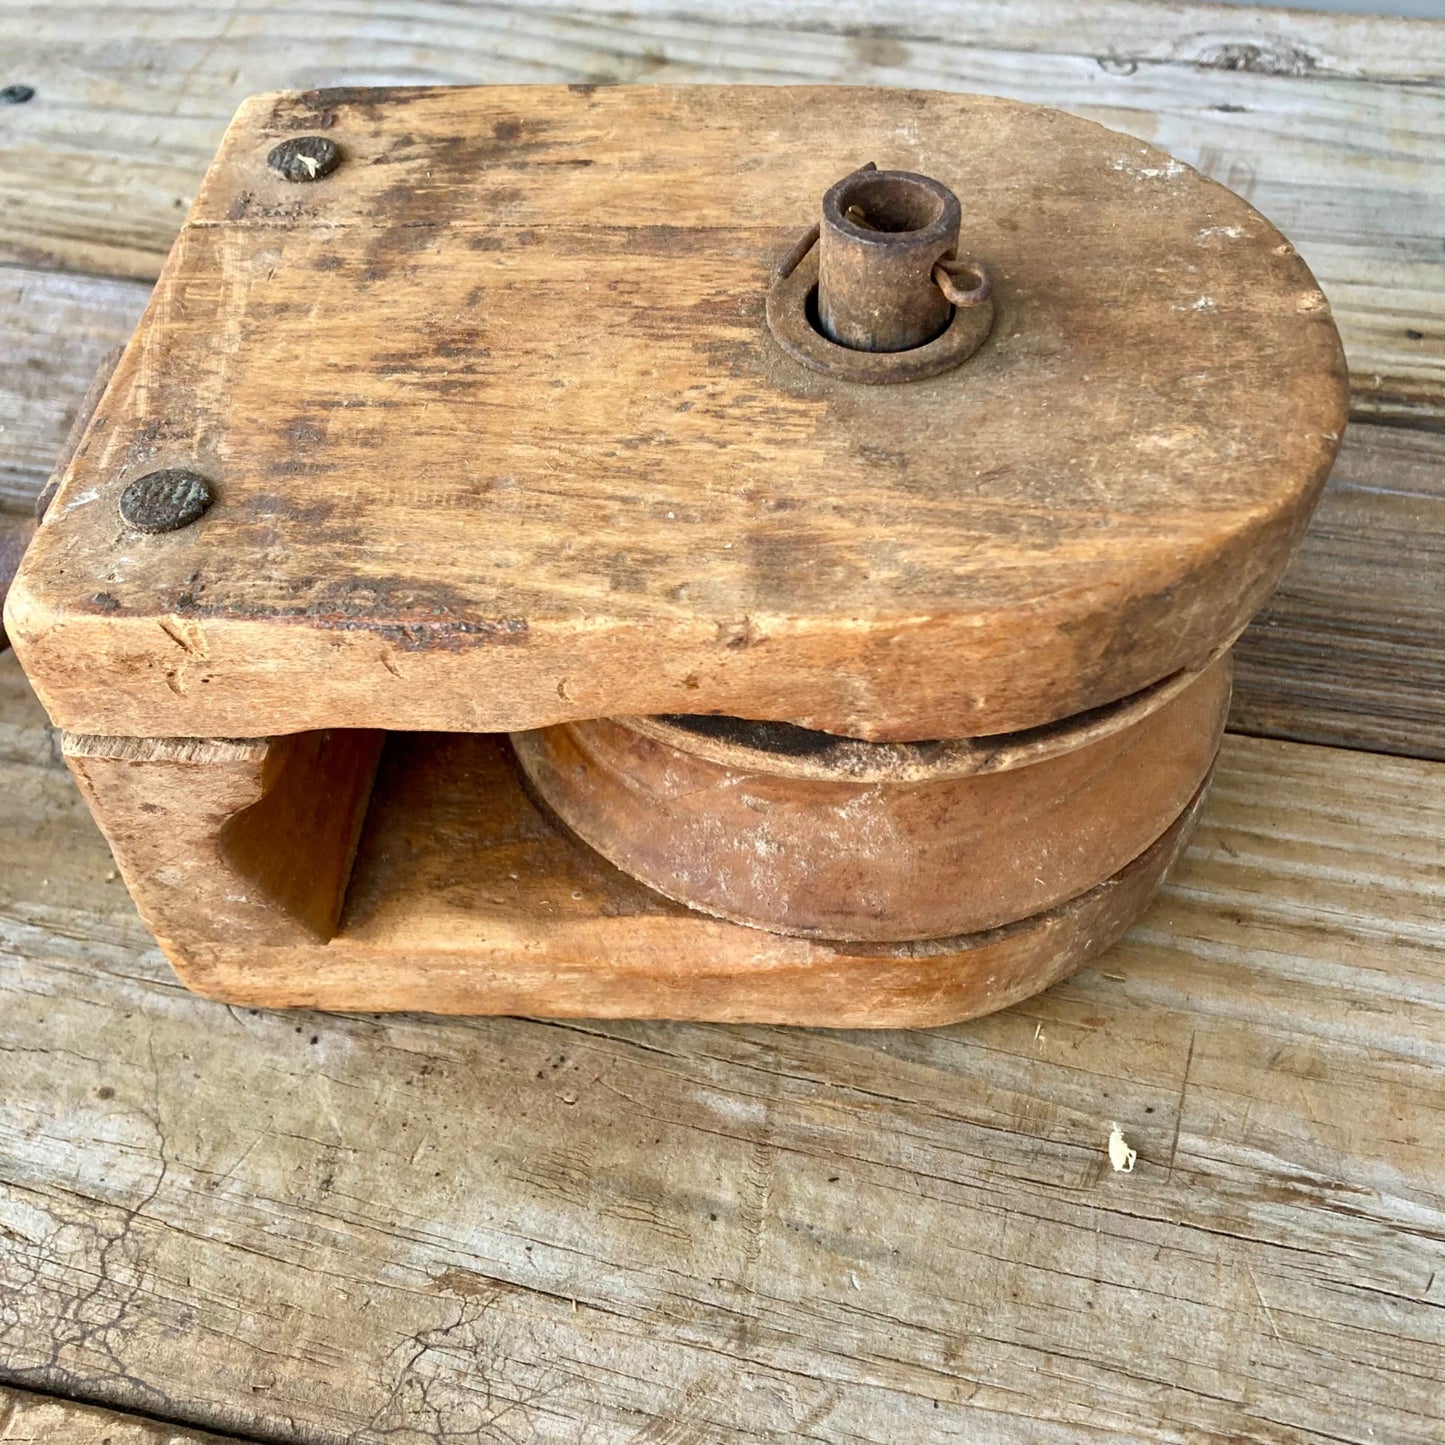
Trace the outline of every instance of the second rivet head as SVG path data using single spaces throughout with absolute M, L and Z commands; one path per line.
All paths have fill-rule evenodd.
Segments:
M 288 138 L 273 147 L 266 158 L 269 167 L 288 181 L 299 183 L 305 183 L 318 180 L 334 171 L 340 162 L 341 154 L 337 145 L 327 137 L 312 135 Z

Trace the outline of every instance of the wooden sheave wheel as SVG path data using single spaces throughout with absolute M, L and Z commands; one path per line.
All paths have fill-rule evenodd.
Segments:
M 707 719 L 599 719 L 513 735 L 516 756 L 536 793 L 581 839 L 617 866 L 671 899 L 714 916 L 776 932 L 853 943 L 894 943 L 957 938 L 1026 922 L 1100 886 L 1128 868 L 1195 807 L 1218 752 L 1230 693 L 1230 661 L 1227 655 L 1188 679 L 1154 708 L 1086 741 L 1094 720 L 1007 748 L 985 749 L 971 744 L 851 744 L 803 730 Z

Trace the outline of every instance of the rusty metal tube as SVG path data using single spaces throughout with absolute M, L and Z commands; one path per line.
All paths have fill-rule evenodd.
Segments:
M 921 346 L 943 333 L 951 318 L 953 307 L 932 276 L 935 264 L 956 251 L 962 210 L 952 190 L 932 178 L 904 171 L 881 171 L 869 165 L 840 180 L 824 195 L 819 240 L 818 322 L 825 335 L 842 346 L 869 352 L 898 352 Z

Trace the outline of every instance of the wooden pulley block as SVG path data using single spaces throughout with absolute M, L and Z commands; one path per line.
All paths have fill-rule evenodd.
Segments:
M 1228 709 L 1231 643 L 1278 582 L 1329 471 L 1345 423 L 1346 371 L 1325 298 L 1285 238 L 1241 199 L 1145 144 L 1059 112 L 986 97 L 867 89 L 544 86 L 311 92 L 258 97 L 242 107 L 10 590 L 5 623 L 136 901 L 187 985 L 240 1004 L 885 1025 L 936 1024 L 1000 1008 L 1045 986 L 1114 941 L 1151 898 L 1197 819 Z

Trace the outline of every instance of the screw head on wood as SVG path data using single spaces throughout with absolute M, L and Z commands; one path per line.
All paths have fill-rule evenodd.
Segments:
M 214 492 L 205 478 L 187 469 L 169 468 L 151 472 L 128 483 L 120 496 L 119 509 L 123 521 L 135 530 L 151 534 L 160 534 L 180 529 L 199 519 L 214 502 Z
M 289 181 L 300 183 L 315 181 L 333 172 L 340 162 L 341 154 L 337 145 L 327 137 L 307 135 L 289 138 L 276 145 L 268 154 L 267 161 L 270 168 Z
M 31 100 L 36 93 L 34 87 L 19 83 L 13 83 L 0 88 L 0 104 L 12 105 L 25 103 Z

